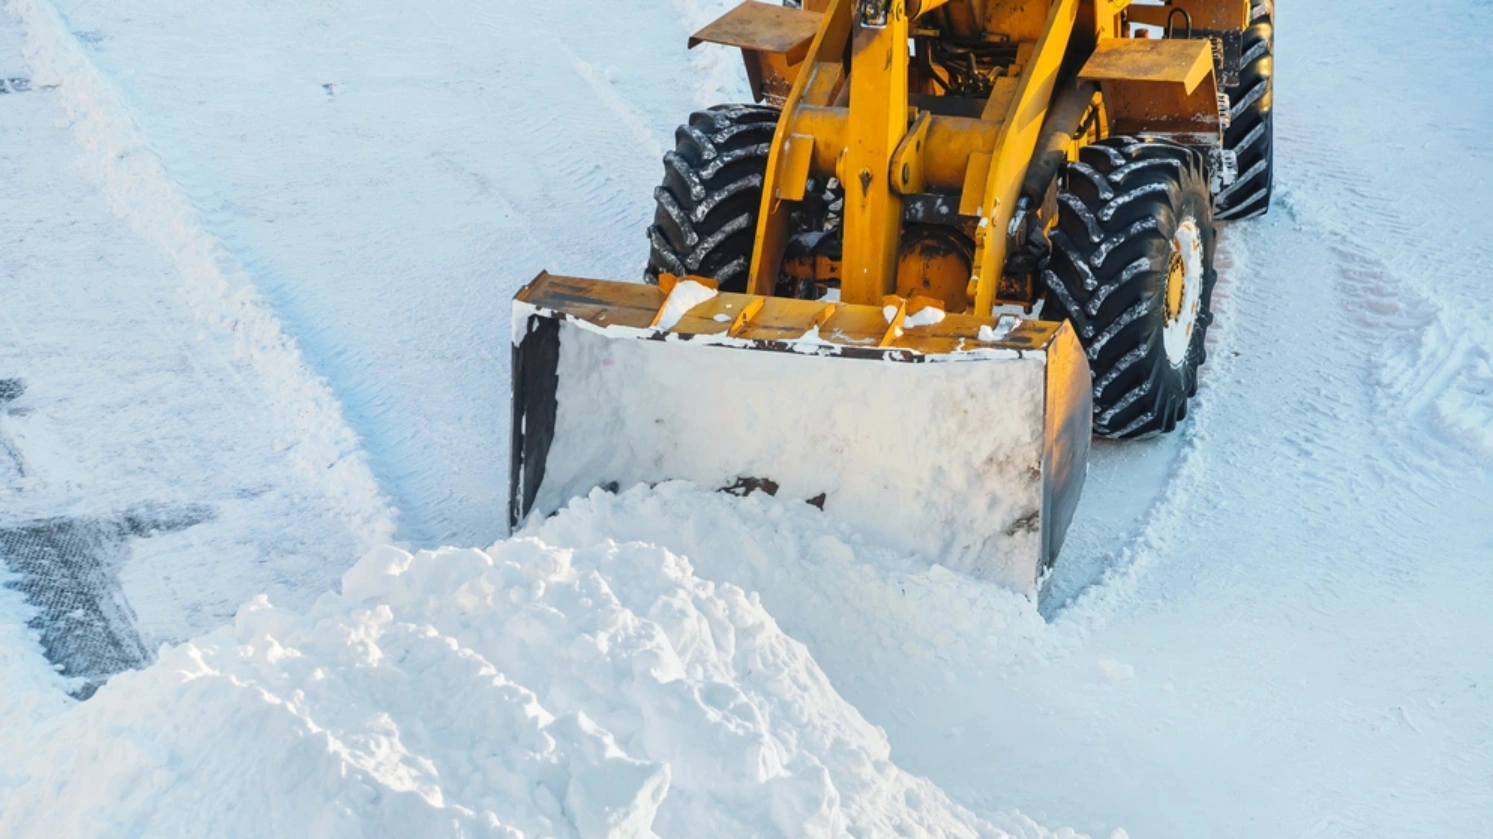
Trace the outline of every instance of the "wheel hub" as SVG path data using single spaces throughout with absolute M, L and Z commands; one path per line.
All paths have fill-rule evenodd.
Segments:
M 1171 248 L 1168 260 L 1167 283 L 1163 307 L 1165 319 L 1163 331 L 1163 342 L 1168 360 L 1174 367 L 1180 367 L 1187 361 L 1200 308 L 1203 279 L 1203 254 L 1201 233 L 1195 218 L 1185 218 L 1178 226 L 1171 240 Z
M 1178 243 L 1174 239 L 1169 257 L 1167 292 L 1165 302 L 1165 310 L 1166 322 L 1170 324 L 1177 319 L 1181 311 L 1186 284 L 1185 271 L 1185 264 L 1178 247 Z

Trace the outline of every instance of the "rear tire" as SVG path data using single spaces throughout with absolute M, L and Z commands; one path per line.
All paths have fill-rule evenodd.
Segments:
M 1239 174 L 1235 182 L 1222 190 L 1216 198 L 1215 217 L 1219 220 L 1247 219 L 1263 215 L 1268 211 L 1273 187 L 1273 0 L 1255 0 L 1252 8 L 1251 25 L 1244 33 L 1242 63 L 1238 85 L 1226 89 L 1231 105 L 1231 123 L 1224 136 L 1224 149 L 1235 152 Z
M 664 154 L 664 182 L 654 192 L 657 205 L 654 222 L 647 232 L 651 246 L 645 281 L 656 284 L 660 273 L 715 278 L 723 291 L 745 292 L 761 201 L 763 179 L 779 113 L 775 108 L 750 105 L 723 105 L 692 114 L 688 123 L 676 131 L 676 150 Z
M 1094 430 L 1098 436 L 1130 439 L 1171 431 L 1186 414 L 1187 400 L 1197 392 L 1197 372 L 1205 357 L 1204 337 L 1212 318 L 1210 303 L 1216 272 L 1213 266 L 1215 234 L 1205 159 L 1199 152 L 1164 140 L 1130 137 L 1115 137 L 1081 149 L 1079 160 L 1067 166 L 1060 182 L 1058 223 L 1051 234 L 1051 257 L 1042 275 L 1048 290 L 1044 303 L 1044 319 L 1070 319 L 1088 356 L 1093 376 Z

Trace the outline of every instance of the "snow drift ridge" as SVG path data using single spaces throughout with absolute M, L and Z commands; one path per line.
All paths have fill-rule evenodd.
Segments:
M 241 609 L 234 625 L 162 653 L 156 665 L 116 677 L 89 702 L 36 728 L 0 737 L 0 752 L 29 757 L 0 774 L 0 829 L 125 837 L 146 827 L 160 835 L 561 836 L 848 836 L 1040 837 L 1053 835 L 1017 814 L 999 829 L 958 806 L 932 784 L 894 767 L 886 737 L 837 694 L 803 645 L 784 635 L 753 594 L 698 579 L 687 560 L 656 546 L 603 540 L 582 549 L 559 548 L 527 537 L 500 542 L 488 551 L 446 549 L 414 555 L 390 547 L 373 550 L 344 576 L 342 595 L 325 594 L 305 616 L 273 607 L 262 597 Z
M 246 270 L 202 225 L 197 210 L 180 189 L 135 122 L 126 100 L 87 57 L 58 10 L 45 0 L 10 0 L 9 9 L 23 21 L 28 37 L 27 57 L 35 72 L 35 85 L 55 86 L 60 100 L 74 120 L 73 129 L 87 174 L 98 183 L 114 211 L 167 256 L 183 280 L 183 293 L 199 319 L 235 337 L 237 355 L 262 381 L 280 422 L 295 435 L 285 442 L 285 454 L 309 480 L 338 505 L 351 530 L 369 547 L 391 539 L 396 516 L 377 484 L 360 443 L 343 418 L 342 408 L 328 383 L 309 368 L 298 347 L 263 300 Z

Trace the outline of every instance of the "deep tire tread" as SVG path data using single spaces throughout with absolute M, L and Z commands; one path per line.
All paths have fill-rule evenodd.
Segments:
M 1268 211 L 1273 185 L 1273 1 L 1263 0 L 1253 5 L 1250 25 L 1245 34 L 1239 84 L 1225 90 L 1231 103 L 1231 122 L 1224 135 L 1224 149 L 1235 152 L 1239 174 L 1234 183 L 1222 190 L 1216 198 L 1215 217 L 1219 220 L 1239 220 L 1263 215 Z
M 1186 414 L 1186 401 L 1197 392 L 1197 369 L 1203 362 L 1205 332 L 1211 320 L 1211 292 L 1217 275 L 1212 265 L 1215 233 L 1203 154 L 1163 140 L 1139 137 L 1116 137 L 1081 149 L 1079 160 L 1066 167 L 1060 185 L 1058 223 L 1050 235 L 1052 253 L 1042 277 L 1047 289 L 1044 317 L 1069 319 L 1087 353 L 1093 375 L 1095 433 L 1110 438 L 1136 438 L 1171 431 Z M 1185 360 L 1177 366 L 1168 359 L 1162 338 L 1167 270 L 1174 231 L 1185 218 L 1195 219 L 1202 238 L 1204 257 L 1200 310 Z
M 676 130 L 676 149 L 665 154 L 663 183 L 654 191 L 657 205 L 653 224 L 648 231 L 650 255 L 644 281 L 656 284 L 660 273 L 691 274 L 716 279 L 724 291 L 744 291 L 751 258 L 764 174 L 779 113 L 775 108 L 751 105 L 722 105 L 692 114 L 687 124 Z

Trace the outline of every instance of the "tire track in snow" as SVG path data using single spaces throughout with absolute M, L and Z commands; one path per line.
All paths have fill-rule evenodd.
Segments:
M 647 157 L 662 159 L 664 151 L 658 140 L 654 137 L 645 117 L 639 110 L 617 93 L 613 86 L 613 82 L 617 75 L 615 68 L 604 69 L 584 61 L 561 41 L 555 39 L 554 46 L 557 52 L 570 62 L 573 72 L 591 91 L 603 108 L 615 118 L 619 126 L 643 152 Z
M 381 2 L 336 10 L 317 4 L 269 8 L 258 2 L 160 3 L 137 1 L 71 10 L 71 26 L 100 33 L 98 45 L 80 36 L 89 60 L 128 96 L 133 113 L 207 229 L 238 259 L 315 371 L 328 379 L 345 418 L 369 454 L 374 475 L 400 511 L 398 537 L 419 545 L 488 543 L 507 529 L 500 513 L 508 485 L 508 297 L 542 269 L 623 280 L 640 279 L 660 167 L 656 151 L 689 107 L 679 22 L 665 6 L 583 9 L 590 26 L 575 29 L 576 9 L 543 7 L 521 16 L 457 1 L 419 7 Z M 651 146 L 619 126 L 615 108 L 648 121 L 655 139 Z M 580 69 L 553 46 L 562 31 L 565 46 L 588 65 Z M 245 62 L 263 58 L 262 71 L 240 79 Z
M 1375 424 L 1386 445 L 1422 469 L 1447 462 L 1445 455 L 1466 451 L 1493 465 L 1493 358 L 1487 321 L 1478 311 L 1458 310 L 1450 301 L 1416 282 L 1402 260 L 1389 254 L 1417 254 L 1428 241 L 1424 232 L 1406 216 L 1402 204 L 1385 200 L 1375 191 L 1371 180 L 1351 164 L 1317 151 L 1323 147 L 1308 135 L 1297 140 L 1297 146 L 1315 158 L 1308 165 L 1338 187 L 1334 190 L 1284 189 L 1281 202 L 1297 221 L 1325 235 L 1337 267 L 1336 285 L 1355 316 L 1351 323 L 1372 353 L 1372 367 L 1369 374 L 1376 410 L 1383 421 Z M 1429 452 L 1404 444 L 1407 437 L 1441 442 L 1443 451 Z M 1341 212 L 1340 207 L 1352 207 L 1351 217 Z M 1413 428 L 1430 433 L 1411 435 Z
M 690 64 L 696 74 L 695 97 L 700 108 L 732 102 L 748 102 L 750 95 L 738 51 L 734 48 L 713 44 L 704 44 L 692 50 Z M 673 4 L 680 14 L 682 26 L 688 34 L 693 34 L 736 6 L 735 0 L 674 0 Z
M 326 381 L 309 370 L 298 347 L 262 299 L 248 271 L 202 225 L 199 212 L 183 194 L 135 122 L 127 102 L 84 53 L 59 11 L 45 0 L 10 0 L 9 8 L 23 22 L 28 40 L 27 56 L 35 70 L 34 83 L 55 86 L 59 99 L 74 120 L 73 135 L 82 148 L 88 175 L 98 183 L 115 213 L 129 222 L 147 240 L 167 254 L 183 281 L 183 294 L 200 320 L 234 337 L 237 359 L 255 372 L 272 398 L 273 409 L 286 430 L 285 455 L 340 508 L 340 515 L 368 548 L 391 540 L 396 516 L 375 480 L 359 440 L 345 423 L 341 406 Z
M 1384 478 L 1414 484 L 1420 493 L 1434 493 L 1439 485 L 1434 476 L 1467 452 L 1493 464 L 1493 338 L 1486 313 L 1455 306 L 1453 297 L 1438 293 L 1447 280 L 1486 269 L 1488 251 L 1481 241 L 1467 241 L 1459 251 L 1437 251 L 1437 226 L 1418 204 L 1386 200 L 1375 190 L 1376 181 L 1337 154 L 1338 139 L 1301 126 L 1316 125 L 1288 108 L 1276 125 L 1278 157 L 1275 217 L 1284 215 L 1325 237 L 1339 269 L 1334 281 L 1356 317 L 1351 325 L 1366 354 L 1369 397 L 1378 419 L 1370 424 L 1401 463 L 1415 464 Z M 1215 322 L 1201 392 L 1168 479 L 1141 520 L 1136 535 L 1115 553 L 1098 580 L 1064 603 L 1043 606 L 1053 622 L 1095 628 L 1125 606 L 1168 539 L 1186 525 L 1180 518 L 1192 493 L 1207 484 L 1209 455 L 1204 451 L 1216 410 L 1207 397 L 1209 389 L 1232 378 L 1228 367 L 1235 335 L 1226 295 L 1232 278 L 1249 283 L 1248 244 L 1262 222 L 1228 225 L 1220 239 L 1220 258 L 1233 251 L 1236 265 L 1221 272 Z M 1322 420 L 1292 425 L 1281 433 L 1303 454 L 1318 458 L 1339 446 L 1335 429 L 1362 406 L 1344 403 L 1326 383 L 1302 415 Z M 1439 452 L 1408 444 L 1405 440 L 1440 442 Z M 1326 478 L 1303 472 L 1293 479 L 1309 484 Z M 1432 284 L 1415 282 L 1419 275 L 1436 279 Z M 1342 131 L 1329 123 L 1321 131 Z
M 1359 5 L 1338 0 L 1299 22 L 1304 44 L 1330 34 L 1345 43 L 1382 43 L 1378 59 L 1343 73 L 1342 58 L 1329 49 L 1285 50 L 1283 60 L 1311 66 L 1319 72 L 1299 79 L 1297 96 L 1319 98 L 1323 107 L 1315 114 L 1286 102 L 1276 132 L 1300 159 L 1295 168 L 1302 174 L 1282 191 L 1282 207 L 1302 226 L 1326 239 L 1338 264 L 1335 280 L 1373 363 L 1366 382 L 1375 393 L 1376 426 L 1387 447 L 1417 468 L 1473 459 L 1493 466 L 1493 309 L 1488 305 L 1486 275 L 1493 258 L 1485 227 L 1487 190 L 1493 179 L 1486 122 L 1493 113 L 1487 97 L 1453 95 L 1450 87 L 1477 83 L 1466 68 L 1479 66 L 1487 53 L 1486 33 L 1493 17 L 1485 0 L 1435 0 L 1414 6 L 1387 6 L 1370 15 L 1355 14 Z M 1405 445 L 1410 437 L 1436 451 Z M 1412 63 L 1418 72 L 1402 72 Z
M 1183 438 L 1180 450 L 1173 459 L 1168 476 L 1141 519 L 1136 534 L 1117 550 L 1097 579 L 1063 603 L 1045 606 L 1043 612 L 1054 625 L 1082 636 L 1097 629 L 1131 602 L 1143 579 L 1166 552 L 1166 541 L 1185 524 L 1184 515 L 1194 491 L 1211 480 L 1207 450 L 1215 409 L 1209 394 L 1217 387 L 1230 387 L 1235 329 L 1230 322 L 1241 313 L 1236 311 L 1231 290 L 1237 279 L 1248 275 L 1247 228 L 1254 226 L 1246 224 L 1243 230 L 1227 224 L 1220 231 L 1216 261 L 1219 276 L 1211 302 L 1215 318 L 1207 337 L 1207 355 L 1199 380 L 1199 391 L 1189 407 L 1189 420 L 1179 432 Z

